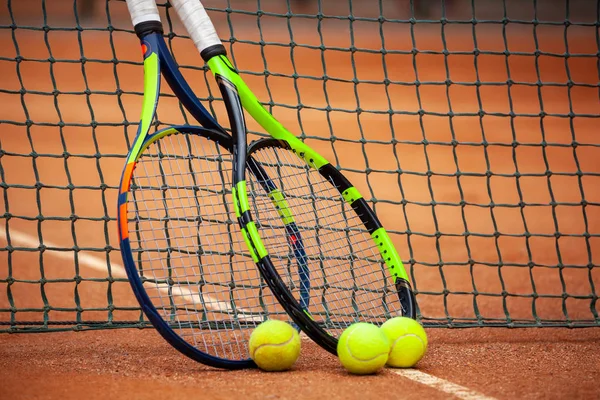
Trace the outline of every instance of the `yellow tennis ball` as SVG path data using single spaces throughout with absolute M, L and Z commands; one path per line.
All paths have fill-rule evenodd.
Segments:
M 396 317 L 387 321 L 381 326 L 381 330 L 385 333 L 390 342 L 390 351 L 387 365 L 392 367 L 405 368 L 413 367 L 425 354 L 428 346 L 428 341 L 426 333 L 422 326 L 416 321 L 410 318 L 404 317 Z
M 254 329 L 249 340 L 249 347 L 250 355 L 259 368 L 266 371 L 282 371 L 290 369 L 294 364 L 299 356 L 301 348 L 301 341 L 298 332 L 289 324 L 283 321 L 277 320 L 269 320 L 262 323 Z
M 360 322 L 352 325 L 343 332 L 339 339 L 337 347 L 337 354 L 343 366 L 351 373 L 362 375 L 375 373 L 385 366 L 388 359 L 389 351 L 389 342 L 382 330 L 378 327 L 369 323 Z

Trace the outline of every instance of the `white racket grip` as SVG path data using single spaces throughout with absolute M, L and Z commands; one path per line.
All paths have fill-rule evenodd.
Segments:
M 160 23 L 160 18 L 157 6 L 156 5 L 155 0 L 126 0 L 129 11 L 133 25 L 135 26 L 140 23 L 148 21 L 159 21 Z
M 199 0 L 171 0 L 172 3 L 180 19 L 181 19 L 194 43 L 200 52 L 212 46 L 222 44 L 213 24 L 204 7 Z

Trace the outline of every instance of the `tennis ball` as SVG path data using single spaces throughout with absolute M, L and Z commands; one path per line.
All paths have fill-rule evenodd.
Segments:
M 262 323 L 254 329 L 249 340 L 249 347 L 250 355 L 260 369 L 267 371 L 282 371 L 290 369 L 294 364 L 299 356 L 301 347 L 301 342 L 300 337 L 296 329 L 286 322 L 278 320 L 269 320 Z
M 385 365 L 388 359 L 389 351 L 389 341 L 381 329 L 374 325 L 369 323 L 360 322 L 352 325 L 343 332 L 339 339 L 337 347 L 337 354 L 342 364 L 350 373 L 362 375 L 375 373 Z
M 426 333 L 422 326 L 416 321 L 407 317 L 395 317 L 385 322 L 381 327 L 381 329 L 389 339 L 391 345 L 387 365 L 392 367 L 405 368 L 413 367 L 424 355 L 427 349 L 428 341 Z

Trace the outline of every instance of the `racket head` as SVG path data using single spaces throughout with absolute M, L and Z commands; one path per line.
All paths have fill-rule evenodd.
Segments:
M 193 359 L 214 367 L 232 369 L 254 367 L 254 362 L 249 358 L 248 341 L 252 329 L 268 318 L 288 319 L 262 279 L 241 237 L 231 202 L 232 138 L 220 132 L 189 126 L 174 126 L 149 135 L 141 144 L 136 153 L 130 153 L 120 186 L 118 222 L 121 252 L 130 283 L 144 313 L 160 334 L 176 349 Z
M 416 317 L 416 304 L 406 272 L 389 236 L 360 194 L 344 177 L 321 156 L 298 140 L 268 113 L 245 84 L 226 57 L 226 53 L 200 0 L 172 0 L 174 7 L 203 58 L 215 75 L 226 106 L 231 128 L 234 135 L 234 172 L 233 176 L 234 192 L 233 198 L 239 223 L 247 245 L 263 276 L 281 304 L 292 318 L 310 337 L 332 353 L 336 353 L 337 339 L 324 329 L 328 316 L 319 324 L 307 310 L 306 292 L 310 293 L 312 280 L 307 274 L 308 266 L 298 268 L 298 285 L 283 282 L 284 271 L 279 272 L 280 264 L 272 260 L 258 230 L 262 223 L 253 220 L 253 210 L 248 201 L 248 190 L 245 174 L 246 158 L 258 153 L 260 145 L 264 149 L 270 147 L 262 142 L 251 147 L 247 156 L 246 150 L 246 128 L 241 104 L 274 138 L 281 139 L 279 148 L 276 141 L 270 142 L 275 145 L 269 148 L 291 150 L 329 180 L 338 191 L 336 196 L 347 202 L 370 237 L 367 241 L 375 247 L 373 260 L 381 260 L 381 264 L 387 267 L 390 278 L 384 281 L 391 281 L 403 315 Z M 272 179 L 278 187 L 277 171 L 266 171 L 268 176 L 257 183 L 265 194 L 271 194 L 269 210 L 274 214 L 272 221 L 278 221 L 281 235 L 274 234 L 278 244 L 267 244 L 274 247 L 282 243 L 288 242 L 288 261 L 292 258 L 310 260 L 310 254 L 301 250 L 304 246 L 287 239 L 301 237 L 298 227 L 284 221 L 294 217 L 281 212 L 286 193 L 265 189 L 265 180 Z M 292 293 L 296 286 L 300 293 L 296 297 Z M 277 261 L 284 261 L 284 256 L 276 255 Z M 254 170 L 249 176 L 259 177 Z M 386 284 L 381 293 L 388 291 Z M 355 314 L 360 317 L 361 311 L 357 310 Z M 319 261 L 325 261 L 326 257 L 321 257 Z M 385 315 L 393 316 L 389 311 Z
M 121 251 L 131 286 L 146 316 L 168 342 L 187 356 L 210 366 L 234 369 L 254 366 L 247 351 L 247 339 L 252 328 L 268 318 L 289 319 L 267 289 L 242 243 L 237 227 L 230 229 L 236 215 L 229 218 L 227 193 L 231 194 L 231 139 L 202 105 L 179 71 L 162 37 L 163 30 L 155 0 L 127 0 L 134 29 L 140 39 L 144 56 L 144 99 L 141 119 L 136 138 L 127 158 L 120 185 L 118 221 Z M 157 105 L 162 75 L 178 99 L 195 119 L 210 130 L 197 127 L 179 126 L 148 134 Z M 165 151 L 174 137 L 185 137 L 185 146 Z M 183 199 L 168 192 L 175 189 L 189 192 L 193 187 L 195 191 Z M 205 165 L 186 172 L 186 168 L 202 159 Z M 195 177 L 209 175 L 210 179 L 201 184 L 194 182 Z M 151 202 L 153 206 L 144 210 L 137 206 Z M 171 173 L 176 165 L 180 174 L 164 174 L 168 169 Z M 206 165 L 209 160 L 220 165 L 216 168 Z M 215 150 L 212 154 L 202 153 L 207 147 Z M 167 233 L 174 229 L 180 231 L 179 236 Z M 205 203 L 207 192 L 214 201 Z M 142 167 L 147 165 L 153 171 L 151 175 Z M 170 214 L 179 209 L 179 214 L 172 218 Z M 200 140 L 204 145 L 190 146 Z M 214 261 L 204 262 L 209 255 Z M 143 235 L 152 235 L 149 241 Z M 161 181 L 148 184 L 152 179 Z
M 314 151 L 307 146 L 294 149 L 286 140 L 262 139 L 248 146 L 248 180 L 247 187 L 250 212 L 259 232 L 259 239 L 269 253 L 259 261 L 268 282 L 279 281 L 271 287 L 274 292 L 286 291 L 297 301 L 290 303 L 296 308 L 297 322 L 301 328 L 311 330 L 325 348 L 333 352 L 337 346 L 337 338 L 346 327 L 356 322 L 368 322 L 381 324 L 390 318 L 401 315 L 416 319 L 416 301 L 401 260 L 390 238 L 373 211 L 354 186 L 332 164 L 315 165 Z M 271 179 L 273 190 L 263 182 L 261 170 Z

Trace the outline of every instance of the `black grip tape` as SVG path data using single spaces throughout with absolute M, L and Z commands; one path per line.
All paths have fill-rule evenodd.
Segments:
M 136 24 L 134 28 L 136 34 L 140 39 L 149 34 L 154 33 L 158 33 L 162 34 L 164 32 L 162 24 L 160 21 L 147 21 Z
M 208 47 L 201 52 L 201 56 L 205 62 L 207 62 L 212 58 L 216 56 L 225 55 L 227 55 L 227 52 L 225 48 L 222 44 L 217 44 L 212 46 Z

